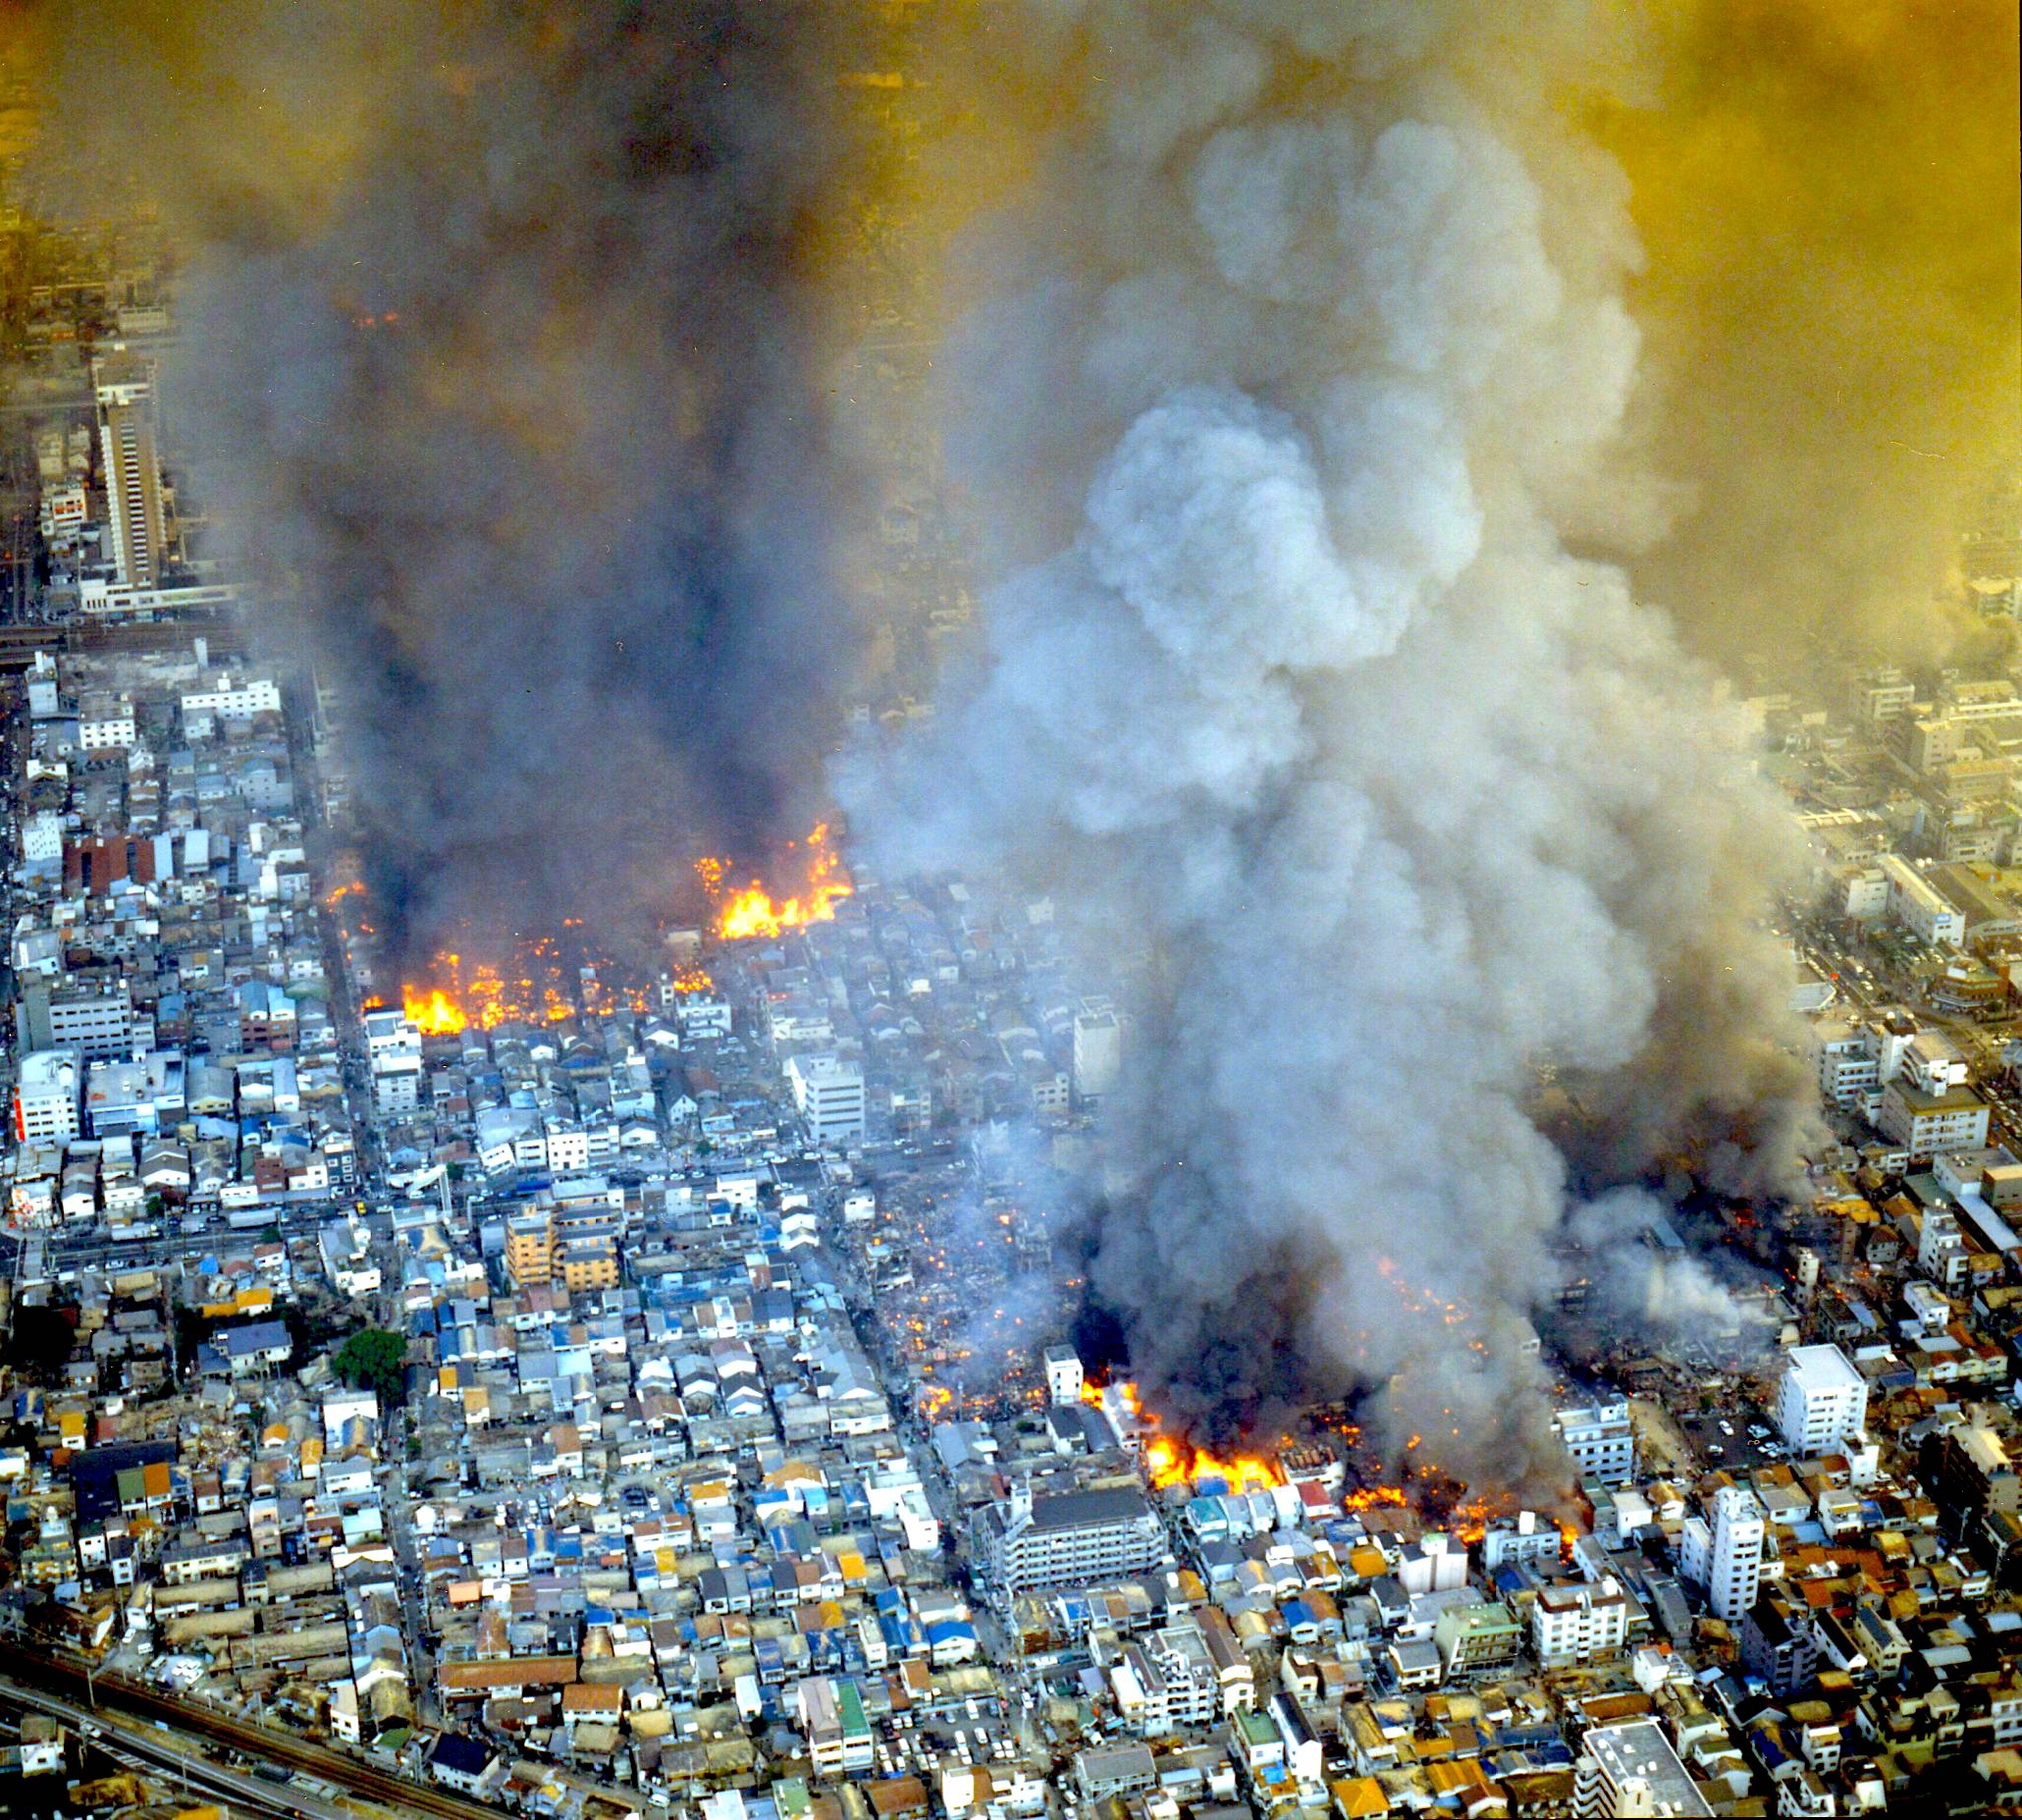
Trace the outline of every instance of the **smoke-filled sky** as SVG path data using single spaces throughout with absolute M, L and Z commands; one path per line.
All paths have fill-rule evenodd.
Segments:
M 1789 651 L 1793 633 L 1854 634 L 1917 653 L 1944 629 L 1928 611 L 1934 587 L 1950 578 L 1955 534 L 1995 469 L 2022 455 L 2022 332 L 2017 332 L 2022 202 L 2018 195 L 2018 32 L 2014 0 L 1708 0 L 1664 12 L 1647 44 L 1638 89 L 1594 113 L 1599 138 L 1623 160 L 1646 259 L 1627 294 L 1645 334 L 1650 386 L 1642 416 L 1650 455 L 1681 488 L 1676 532 L 1638 560 L 1638 587 L 1682 616 L 1695 646 L 1722 658 Z
M 342 689 L 376 897 L 397 940 L 429 937 L 453 916 L 513 925 L 665 899 L 698 844 L 752 860 L 813 822 L 859 647 L 829 565 L 852 477 L 831 455 L 822 294 L 823 223 L 853 148 L 837 93 L 840 14 L 819 5 L 663 0 L 524 7 L 507 0 L 399 0 L 309 11 L 244 4 L 121 9 L 77 83 L 158 168 L 175 218 L 190 231 L 185 350 L 166 383 L 236 544 L 303 604 L 326 675 Z
M 1518 40 L 1483 6 L 1330 9 L 1250 0 L 1186 8 L 1098 0 L 1049 11 L 1052 38 L 1016 47 L 1078 101 L 1069 113 L 1038 103 L 1037 177 L 976 244 L 982 295 L 956 359 L 950 415 L 1001 571 L 987 600 L 980 657 L 948 677 L 937 722 L 883 765 L 866 760 L 849 798 L 861 830 L 907 860 L 1003 864 L 1079 907 L 1099 950 L 1122 927 L 1159 957 L 1136 1003 L 1129 1080 L 1108 1119 L 1115 1186 L 1090 1222 L 1088 1278 L 1160 1407 L 1212 1436 L 1275 1424 L 1310 1395 L 1373 1388 L 1391 1440 L 1421 1433 L 1448 1469 L 1513 1483 L 1554 1472 L 1530 1325 L 1569 1216 L 1586 1238 L 1638 1199 L 1604 1192 L 1680 1151 L 1728 1179 L 1772 1185 L 1791 1162 L 1807 1090 L 1781 1018 L 1788 962 L 1759 922 L 1794 859 L 1786 818 L 1749 776 L 1742 727 L 1669 617 L 1636 601 L 1623 568 L 1575 551 L 1659 549 L 1682 511 L 1676 479 L 1646 460 L 1631 286 L 1645 262 L 1623 168 L 1578 121 L 1648 86 L 1650 46 L 1587 8 L 1529 11 Z M 1548 1072 L 1570 1097 L 1549 1129 L 1539 1109 Z
M 1845 626 L 1902 628 L 1943 575 L 1959 507 L 2016 448 L 2014 9 L 1995 0 L 1741 0 L 1662 10 L 1591 0 L 1523 8 L 1478 0 L 986 0 L 938 8 L 942 42 L 915 71 L 937 141 L 909 145 L 914 270 L 945 303 L 938 426 L 988 592 L 972 650 L 949 663 L 931 723 L 841 768 L 844 802 L 879 855 L 912 865 L 995 867 L 1078 909 L 1092 958 L 1152 949 L 1108 1138 L 1117 1180 L 1088 1222 L 1089 1276 L 1166 1413 L 1223 1436 L 1313 1391 L 1382 1388 L 1394 1436 L 1422 1431 L 1459 1470 L 1516 1480 L 1549 1469 L 1528 1321 L 1561 1228 L 1634 1230 L 1619 1188 L 1682 1149 L 1726 1182 L 1774 1183 L 1802 1133 L 1780 953 L 1757 926 L 1793 858 L 1783 819 L 1751 777 L 1714 668 Z M 471 911 L 513 922 L 660 895 L 696 839 L 746 857 L 806 825 L 861 664 L 861 615 L 832 577 L 878 426 L 832 426 L 838 261 L 875 152 L 836 88 L 869 9 L 777 0 L 375 0 L 323 14 L 241 0 L 67 16 L 69 120 L 139 155 L 191 241 L 184 410 L 251 557 L 295 583 L 346 703 L 379 893 L 422 937 Z

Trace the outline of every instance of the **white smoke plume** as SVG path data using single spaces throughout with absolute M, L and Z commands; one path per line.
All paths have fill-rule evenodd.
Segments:
M 1653 1337 L 1697 1340 L 1735 1338 L 1767 1345 L 1774 1320 L 1765 1304 L 1742 1297 L 1743 1279 L 1768 1280 L 1740 1260 L 1729 1259 L 1729 1282 L 1709 1260 L 1677 1249 L 1662 1201 L 1642 1188 L 1623 1186 L 1570 1210 L 1567 1221 L 1568 1238 L 1594 1251 L 1595 1279 L 1590 1287 L 1601 1315 L 1639 1328 Z M 1671 1250 L 1661 1249 L 1659 1234 L 1670 1238 Z
M 1638 348 L 1623 286 L 1637 256 L 1619 172 L 1566 124 L 1567 94 L 1603 79 L 1582 18 L 1538 18 L 1512 49 L 1506 10 L 1227 1 L 1198 7 L 1092 0 L 1038 10 L 1021 44 L 1086 104 L 1052 124 L 1036 191 L 986 248 L 1004 280 L 977 317 L 951 401 L 988 545 L 1003 556 L 975 664 L 950 675 L 929 730 L 843 778 L 856 826 L 901 865 L 1001 865 L 1079 908 L 1090 943 L 1152 948 L 1107 1145 L 1130 1186 L 1092 1210 L 1087 1235 L 1091 1294 L 1121 1322 L 1131 1369 L 1170 1419 L 1216 1438 L 1271 1426 L 1307 1396 L 1368 1390 L 1393 1440 L 1414 1432 L 1451 1472 L 1512 1483 L 1557 1474 L 1530 1319 L 1574 1183 L 1604 1188 L 1690 1146 L 1739 1177 L 1771 1178 L 1783 1159 L 1792 1070 L 1779 1046 L 1780 957 L 1753 922 L 1786 858 L 1780 818 L 1739 758 L 1744 731 L 1664 619 L 1632 600 L 1620 567 L 1568 548 L 1610 531 L 1624 548 L 1653 530 L 1664 495 L 1621 448 Z

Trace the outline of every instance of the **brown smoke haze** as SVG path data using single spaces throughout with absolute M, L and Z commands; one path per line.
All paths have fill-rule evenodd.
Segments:
M 945 336 L 921 412 L 946 458 L 984 603 L 906 731 L 852 747 L 836 776 L 859 835 L 891 869 L 989 868 L 1078 915 L 1095 978 L 1143 951 L 1126 1077 L 1105 1114 L 1109 1191 L 1087 1211 L 1088 1276 L 1157 1409 L 1214 1439 L 1272 1425 L 1313 1394 L 1371 1393 L 1373 1428 L 1430 1436 L 1457 1472 L 1513 1485 L 1563 1472 L 1533 1325 L 1568 1232 L 1635 1265 L 1651 1181 L 1680 1160 L 1731 1190 L 1771 1193 L 1791 1180 L 1813 1100 L 1770 912 L 1803 857 L 1719 673 L 1844 633 L 1926 650 L 1963 514 L 2017 449 L 2016 8 L 1998 1 L 982 0 L 931 9 L 771 0 L 386 0 L 311 9 L 244 1 L 47 14 L 67 133 L 110 134 L 190 237 L 189 367 L 258 556 L 293 578 L 349 697 L 380 881 L 421 926 L 481 896 L 518 910 L 622 889 L 642 830 L 702 827 L 732 851 L 805 818 L 861 686 L 870 630 L 835 562 L 892 428 L 836 392 L 837 327 L 874 312 L 829 255 L 883 206 L 913 224 L 882 282 L 917 291 L 919 343 Z M 1654 1326 L 1697 1320 L 1722 1287 L 1686 1272 L 1622 1288 Z M 857 27 L 898 20 L 927 46 L 867 89 Z M 838 93 L 917 99 L 871 135 Z M 1540 1110 L 1547 1080 L 1581 1108 L 1571 1127 Z
M 1995 472 L 2021 455 L 2017 9 L 2005 0 L 1719 0 L 1674 12 L 1654 28 L 1651 79 L 1642 92 L 1597 113 L 1597 136 L 1622 160 L 1648 263 L 1627 294 L 1647 342 L 1643 429 L 1656 463 L 1688 491 L 1674 530 L 1632 566 L 1641 593 L 1676 613 L 1693 643 L 1722 657 L 1777 655 L 1795 633 L 1844 634 L 1916 649 L 1933 633 L 1932 593 L 1952 576 L 1955 537 Z
M 699 848 L 757 858 L 813 825 L 865 641 L 833 569 L 836 546 L 856 509 L 855 470 L 834 446 L 831 245 L 867 153 L 839 77 L 853 67 L 852 11 L 792 0 L 577 0 L 529 8 L 506 0 L 381 0 L 330 9 L 235 0 L 226 5 L 104 5 L 80 23 L 62 87 L 87 186 L 113 163 L 154 188 L 189 261 L 178 302 L 184 337 L 163 375 L 224 527 L 283 625 L 298 622 L 341 700 L 369 884 L 390 945 L 410 953 L 468 921 L 508 930 L 592 910 L 622 921 L 665 909 Z

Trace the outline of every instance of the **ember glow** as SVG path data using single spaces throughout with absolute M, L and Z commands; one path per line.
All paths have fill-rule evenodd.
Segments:
M 473 1027 L 490 1032 L 509 1023 L 560 1025 L 579 1017 L 606 1017 L 623 1008 L 642 1013 L 648 1005 L 643 992 L 615 990 L 604 981 L 602 966 L 566 967 L 555 937 L 520 937 L 505 965 L 472 961 L 458 951 L 444 948 L 431 958 L 422 980 L 408 982 L 402 989 L 403 1013 L 427 1036 L 452 1036 Z M 681 985 L 683 991 L 704 990 L 706 975 L 699 986 Z
M 789 843 L 787 852 L 804 857 L 804 877 L 791 895 L 774 898 L 757 878 L 741 887 L 726 887 L 727 862 L 710 857 L 697 863 L 697 872 L 716 910 L 714 933 L 720 941 L 775 937 L 785 930 L 833 920 L 837 903 L 853 894 L 853 886 L 832 847 L 827 824 L 818 824 L 803 842 Z

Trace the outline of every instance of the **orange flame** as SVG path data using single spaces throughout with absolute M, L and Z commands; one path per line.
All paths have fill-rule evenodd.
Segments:
M 424 1036 L 459 1035 L 466 1027 L 468 1019 L 453 998 L 440 989 L 423 989 L 411 986 L 403 989 L 403 1011 L 406 1018 L 418 1027 Z
M 1273 1487 L 1287 1482 L 1287 1476 L 1277 1462 L 1259 1455 L 1242 1454 L 1219 1456 L 1179 1437 L 1158 1434 L 1158 1417 L 1145 1413 L 1138 1387 L 1128 1380 L 1101 1385 L 1083 1382 L 1081 1399 L 1094 1407 L 1106 1409 L 1111 1398 L 1146 1432 L 1141 1461 L 1147 1476 L 1156 1490 L 1195 1485 L 1218 1478 L 1237 1490 Z
M 834 920 L 836 903 L 852 895 L 854 888 L 829 843 L 827 824 L 819 824 L 805 842 L 809 858 L 805 883 L 795 895 L 775 900 L 758 880 L 725 895 L 722 882 L 729 868 L 726 861 L 710 857 L 697 862 L 696 871 L 717 911 L 714 934 L 722 940 L 775 937 L 787 929 Z
M 1198 1485 L 1210 1480 L 1222 1480 L 1235 1490 L 1266 1489 L 1286 1482 L 1285 1474 L 1276 1462 L 1259 1456 L 1240 1454 L 1223 1458 L 1180 1440 L 1158 1435 L 1147 1444 L 1144 1458 L 1146 1472 L 1155 1489 Z

